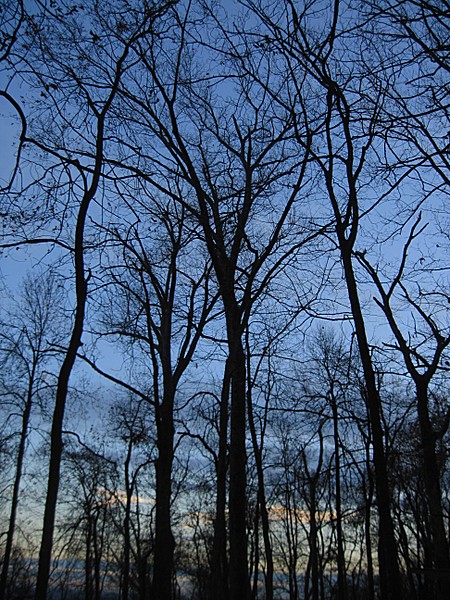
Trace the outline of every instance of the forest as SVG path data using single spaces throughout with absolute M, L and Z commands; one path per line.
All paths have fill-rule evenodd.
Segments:
M 450 586 L 450 1 L 441 0 L 0 0 L 0 232 L 0 600 L 447 600 Z

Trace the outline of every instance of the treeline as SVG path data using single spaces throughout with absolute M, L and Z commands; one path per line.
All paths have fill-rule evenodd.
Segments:
M 450 4 L 445 1 L 244 0 L 240 2 L 116 0 L 110 2 L 54 0 L 6 2 L 1 1 L 0 90 L 4 120 L 13 119 L 16 138 L 2 168 L 2 251 L 8 273 L 25 262 L 33 266 L 18 290 L 9 290 L 1 311 L 0 351 L 2 506 L 0 598 L 176 599 L 445 599 L 450 579 L 448 465 L 450 302 L 448 253 Z

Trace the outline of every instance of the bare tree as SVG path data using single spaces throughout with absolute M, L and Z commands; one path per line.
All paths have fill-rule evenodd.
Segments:
M 38 276 L 29 276 L 24 280 L 22 288 L 22 297 L 11 301 L 11 305 L 2 315 L 0 346 L 2 374 L 1 381 L 1 393 L 13 413 L 13 405 L 21 416 L 21 420 L 15 465 L 15 471 L 10 504 L 9 524 L 7 530 L 0 582 L 0 599 L 5 600 L 8 588 L 8 574 L 15 533 L 21 483 L 33 409 L 52 391 L 45 370 L 57 353 L 56 344 L 61 343 L 64 336 L 61 317 L 61 309 L 63 302 L 62 289 L 57 287 L 57 280 L 50 274 L 42 274 Z
M 401 354 L 407 371 L 415 385 L 418 418 L 422 448 L 423 477 L 426 493 L 432 533 L 432 552 L 434 566 L 439 570 L 450 570 L 449 548 L 442 505 L 441 476 L 438 458 L 437 446 L 449 427 L 450 410 L 438 428 L 433 422 L 433 400 L 430 390 L 433 379 L 442 369 L 446 370 L 444 363 L 447 348 L 450 343 L 450 336 L 445 320 L 446 306 L 450 300 L 445 290 L 441 291 L 434 284 L 432 290 L 428 291 L 420 281 L 408 281 L 407 267 L 408 257 L 412 244 L 421 232 L 420 215 L 412 227 L 403 249 L 398 268 L 390 284 L 384 283 L 381 273 L 377 267 L 372 265 L 365 254 L 358 253 L 358 258 L 374 281 L 378 295 L 374 299 L 383 312 L 395 339 L 395 349 Z M 395 297 L 401 294 L 408 308 L 412 313 L 411 329 L 406 333 L 400 322 L 400 312 L 404 312 L 404 308 L 398 309 L 394 308 Z M 443 581 L 438 598 L 446 594 Z
M 75 306 L 72 331 L 58 379 L 51 434 L 51 448 L 47 496 L 40 553 L 36 598 L 43 600 L 47 594 L 62 449 L 62 430 L 69 380 L 83 333 L 89 274 L 85 266 L 85 233 L 87 216 L 96 195 L 100 190 L 108 128 L 114 124 L 107 119 L 118 90 L 119 82 L 128 66 L 131 42 L 152 28 L 154 20 L 167 9 L 165 4 L 151 10 L 142 9 L 142 19 L 121 29 L 122 11 L 120 4 L 108 8 L 108 14 L 103 13 L 95 3 L 86 7 L 62 3 L 57 6 L 40 4 L 37 11 L 26 18 L 26 34 L 23 39 L 27 51 L 16 59 L 14 65 L 15 77 L 35 91 L 33 127 L 22 135 L 21 141 L 37 153 L 39 177 L 9 201 L 9 214 L 17 213 L 11 243 L 54 243 L 70 252 L 74 270 Z M 33 191 L 44 197 L 43 209 L 20 207 L 22 198 Z M 34 230 L 50 225 L 54 229 L 49 236 L 35 235 Z M 111 62 L 102 61 L 105 51 L 112 58 Z M 98 33 L 85 28 L 89 20 Z M 38 224 L 37 212 L 43 215 Z M 24 110 L 20 109 L 21 116 L 26 116 Z
M 68 509 L 59 527 L 60 532 L 59 536 L 64 543 L 64 549 L 68 560 L 75 556 L 84 559 L 84 593 L 86 600 L 100 600 L 108 571 L 114 569 L 111 558 L 114 552 L 111 537 L 117 535 L 117 531 L 110 526 L 113 521 L 113 500 L 117 495 L 114 488 L 116 481 L 116 463 L 105 455 L 100 454 L 101 443 L 98 449 L 89 446 L 81 440 L 79 434 L 71 435 L 65 446 L 63 461 L 63 480 L 62 487 Z M 98 442 L 90 436 L 89 443 Z
M 364 88 L 371 85 L 369 73 L 361 72 L 357 79 L 342 69 L 352 44 L 358 43 L 349 27 L 347 36 L 345 26 L 340 19 L 342 7 L 340 2 L 326 3 L 314 2 L 303 12 L 288 0 L 273 15 L 258 3 L 246 2 L 265 29 L 259 33 L 259 44 L 268 52 L 274 53 L 285 61 L 286 68 L 298 89 L 306 79 L 317 94 L 318 109 L 307 115 L 310 135 L 315 132 L 318 143 L 309 150 L 323 178 L 323 193 L 329 203 L 334 224 L 335 242 L 340 258 L 365 379 L 367 405 L 371 422 L 374 457 L 377 503 L 379 515 L 379 556 L 382 598 L 402 597 L 402 590 L 388 482 L 382 422 L 382 408 L 353 260 L 353 251 L 361 226 L 361 215 L 371 211 L 369 206 L 361 206 L 364 186 L 363 177 L 377 129 L 377 117 L 384 97 L 383 89 L 374 87 L 370 96 Z M 278 102 L 289 106 L 293 114 L 298 114 L 303 124 L 304 102 L 300 92 L 295 96 L 287 91 L 283 96 L 277 95 Z M 318 10 L 329 10 L 329 18 L 324 24 L 314 21 Z M 297 133 L 296 138 L 301 147 L 306 147 L 307 136 Z M 320 121 L 310 118 L 316 114 L 320 114 Z
M 160 166 L 165 178 L 174 172 L 188 184 L 191 193 L 183 201 L 185 208 L 200 224 L 204 240 L 212 262 L 224 309 L 228 355 L 228 371 L 230 379 L 230 489 L 229 493 L 230 577 L 230 598 L 239 598 L 249 593 L 245 513 L 246 495 L 246 360 L 242 337 L 253 305 L 268 283 L 293 253 L 308 240 L 309 233 L 300 226 L 301 235 L 295 238 L 292 226 L 288 227 L 288 215 L 299 197 L 299 192 L 307 182 L 307 161 L 308 149 L 293 153 L 287 141 L 292 134 L 292 121 L 273 121 L 267 128 L 269 109 L 272 101 L 268 93 L 255 103 L 246 95 L 245 82 L 236 78 L 238 92 L 229 98 L 226 105 L 219 100 L 220 91 L 208 83 L 208 74 L 200 73 L 189 55 L 191 49 L 190 32 L 199 25 L 189 22 L 189 14 L 174 10 L 171 37 L 152 50 L 147 44 L 135 44 L 141 63 L 138 77 L 142 82 L 149 78 L 153 81 L 152 93 L 159 101 L 157 105 L 146 102 L 146 89 L 129 88 L 121 90 L 125 105 L 133 116 L 133 120 L 142 124 L 141 137 L 156 140 L 161 149 Z M 128 169 L 144 177 L 156 187 L 160 186 L 160 175 L 154 175 L 149 149 L 142 147 L 138 165 L 129 165 Z M 265 213 L 269 226 L 253 227 L 252 219 Z M 221 595 L 226 588 L 225 582 L 216 578 L 215 593 Z M 283 199 L 277 194 L 289 179 L 289 191 Z M 293 165 L 299 166 L 298 173 L 292 180 Z
M 173 464 L 176 444 L 175 423 L 177 412 L 178 396 L 183 395 L 182 404 L 187 401 L 180 389 L 183 376 L 190 367 L 218 297 L 210 277 L 211 267 L 209 262 L 202 254 L 195 223 L 191 223 L 187 211 L 180 202 L 174 201 L 169 194 L 181 193 L 174 184 L 165 197 L 160 191 L 154 195 L 144 188 L 139 196 L 134 188 L 126 193 L 122 190 L 122 201 L 128 204 L 129 215 L 123 214 L 121 222 L 108 224 L 108 236 L 116 251 L 109 250 L 105 260 L 100 308 L 102 315 L 102 334 L 111 339 L 122 341 L 125 352 L 131 354 L 132 368 L 141 370 L 138 376 L 144 382 L 132 384 L 139 390 L 139 397 L 153 407 L 156 430 L 157 458 L 155 462 L 156 488 L 153 587 L 163 597 L 172 597 L 173 591 L 175 541 L 171 527 L 171 509 L 173 501 Z M 105 303 L 104 285 L 109 285 L 109 302 Z
M 324 598 L 334 583 L 341 600 L 367 583 L 368 598 L 377 597 L 377 555 L 382 600 L 420 593 L 414 564 L 447 571 L 449 558 L 445 489 L 449 470 L 442 454 L 449 418 L 434 387 L 448 378 L 448 270 L 435 236 L 445 228 L 440 219 L 448 192 L 448 42 L 447 3 L 430 0 L 389 1 L 315 0 L 306 3 L 245 0 L 228 21 L 225 8 L 202 0 L 155 5 L 145 0 L 115 0 L 110 4 L 36 1 L 32 11 L 6 6 L 0 17 L 6 29 L 0 38 L 0 66 L 6 82 L 0 94 L 17 115 L 19 125 L 12 170 L 2 190 L 3 250 L 36 248 L 45 266 L 55 254 L 72 309 L 72 334 L 54 343 L 61 359 L 53 414 L 50 465 L 36 598 L 47 596 L 60 477 L 68 387 L 77 358 L 130 395 L 129 407 L 120 412 L 116 433 L 123 450 L 123 495 L 117 487 L 110 524 L 122 546 L 114 548 L 123 598 L 151 594 L 165 600 L 176 597 L 177 549 L 203 596 L 219 600 L 256 599 L 265 576 L 265 595 L 272 600 L 283 573 L 291 597 Z M 99 524 L 95 493 L 96 467 L 82 454 L 79 475 L 85 502 L 85 595 L 101 595 Z M 408 475 L 400 441 L 408 431 L 420 431 L 422 478 L 410 475 L 418 497 L 391 473 Z M 345 322 L 348 347 L 315 337 L 316 353 L 307 357 L 308 327 L 316 317 Z M 390 401 L 389 379 L 414 382 L 418 424 L 408 422 L 412 403 Z M 136 501 L 143 471 L 149 476 L 156 500 L 149 514 Z M 100 354 L 106 347 L 124 362 L 118 375 Z M 190 516 L 192 539 L 186 540 L 176 526 Z M 151 450 L 142 462 L 136 461 L 143 440 Z M 440 600 L 445 588 L 426 584 Z M 22 106 L 17 90 L 26 90 L 29 101 Z M 23 450 L 14 470 L 20 482 Z M 176 501 L 185 481 L 189 483 L 182 502 Z M 26 448 L 27 415 L 21 431 Z M 379 328 L 380 312 L 390 331 Z M 15 341 L 6 328 L 2 340 Z M 179 508 L 188 501 L 193 513 Z

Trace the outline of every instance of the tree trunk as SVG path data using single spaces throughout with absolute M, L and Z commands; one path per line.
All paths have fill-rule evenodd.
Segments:
M 248 573 L 246 516 L 246 378 L 245 356 L 241 338 L 234 330 L 229 338 L 230 350 L 231 398 L 230 439 L 230 479 L 229 502 L 230 559 L 230 600 L 247 600 L 250 596 L 250 589 Z
M 258 444 L 253 415 L 253 410 L 251 398 L 249 393 L 248 406 L 248 411 L 249 427 L 251 435 L 257 473 L 258 485 L 258 502 L 261 521 L 264 545 L 266 563 L 265 584 L 265 600 L 273 600 L 273 561 L 272 548 L 270 538 L 269 517 L 266 502 L 263 464 L 262 455 L 262 451 Z M 257 564 L 255 564 L 255 573 L 257 570 Z
M 35 600 L 47 600 L 47 594 L 50 571 L 53 536 L 60 476 L 60 470 L 63 447 L 62 433 L 64 416 L 69 380 L 71 373 L 81 341 L 87 292 L 87 286 L 84 277 L 84 267 L 77 274 L 77 304 L 74 325 L 70 342 L 58 379 L 56 398 L 52 421 L 50 448 L 50 459 L 46 501 L 45 505 L 43 527 L 39 557 L 39 563 L 35 597 Z M 83 257 L 81 257 L 81 265 L 83 265 Z
M 53 541 L 53 536 L 60 477 L 60 470 L 63 447 L 62 432 L 69 381 L 81 342 L 83 331 L 87 297 L 87 282 L 84 259 L 84 237 L 86 220 L 90 204 L 99 188 L 103 158 L 103 151 L 105 120 L 106 114 L 114 98 L 117 88 L 115 84 L 98 118 L 95 143 L 96 151 L 91 183 L 85 190 L 78 209 L 75 230 L 73 255 L 74 259 L 76 305 L 73 327 L 68 347 L 58 376 L 56 396 L 52 422 L 50 442 L 50 459 L 46 500 L 44 512 L 43 528 L 39 556 L 39 563 L 35 596 L 35 600 L 47 600 L 47 596 Z M 128 52 L 127 48 L 119 63 L 123 62 Z
M 174 558 L 175 543 L 171 527 L 171 512 L 172 478 L 174 430 L 173 415 L 173 405 L 174 401 L 173 392 L 170 385 L 165 381 L 163 401 L 157 412 L 158 440 L 157 438 L 158 456 L 156 463 L 156 502 L 155 525 L 155 551 L 152 589 L 154 597 L 160 600 L 172 600 L 173 592 Z
M 123 556 L 121 600 L 128 600 L 129 596 L 130 566 L 131 538 L 131 502 L 133 491 L 133 487 L 130 478 L 130 467 L 133 445 L 133 435 L 130 429 L 130 438 L 128 442 L 127 454 L 124 467 L 125 473 L 126 502 L 125 509 L 125 513 L 123 525 L 124 540 L 123 541 L 124 545 Z
M 94 519 L 94 543 L 93 541 L 94 549 L 93 548 L 94 556 L 94 578 L 95 592 L 94 596 L 95 600 L 100 600 L 101 592 L 101 573 L 102 569 L 101 560 L 101 552 L 98 545 L 103 543 L 98 541 L 100 535 L 98 530 L 99 514 L 97 510 Z
M 429 518 L 432 536 L 431 552 L 434 565 L 434 569 L 450 571 L 449 546 L 444 524 L 442 502 L 442 493 L 440 483 L 440 476 L 436 453 L 436 436 L 430 418 L 427 382 L 416 383 L 418 414 L 422 447 L 422 462 L 423 480 L 427 499 Z M 438 579 L 436 583 L 436 600 L 442 600 L 448 599 L 448 583 Z
M 87 522 L 87 528 L 85 544 L 86 544 L 85 551 L 85 600 L 92 600 L 93 596 L 92 579 L 92 524 L 90 511 L 90 507 L 87 507 L 87 512 L 85 515 Z
M 316 517 L 317 519 L 316 488 L 316 477 L 313 477 L 313 479 L 309 484 L 309 501 L 310 505 L 309 538 L 310 556 L 312 588 L 312 600 L 319 600 L 319 562 L 317 542 L 317 524 Z
M 373 503 L 373 492 L 374 485 L 371 471 L 370 448 L 370 438 L 368 438 L 365 445 L 366 459 L 367 483 L 364 477 L 363 478 L 362 489 L 365 501 L 364 512 L 364 522 L 365 544 L 367 559 L 367 583 L 368 589 L 367 600 L 374 600 L 375 596 L 375 587 L 372 548 L 371 517 L 371 511 Z
M 334 448 L 335 476 L 336 516 L 337 553 L 338 589 L 337 600 L 345 600 L 346 596 L 346 579 L 345 562 L 343 542 L 342 518 L 341 495 L 340 453 L 338 411 L 336 398 L 332 397 L 331 401 L 333 418 Z
M 348 243 L 339 236 L 341 254 L 348 293 L 363 370 L 366 389 L 366 400 L 372 432 L 373 456 L 375 475 L 375 490 L 379 519 L 379 538 L 378 551 L 380 574 L 380 588 L 382 600 L 400 600 L 403 596 L 393 522 L 391 514 L 391 498 L 388 481 L 381 415 L 381 401 L 379 395 L 363 318 L 352 262 L 350 250 L 344 246 Z
M 228 431 L 228 407 L 230 391 L 230 377 L 229 360 L 227 360 L 225 366 L 220 404 L 219 431 L 219 446 L 216 470 L 217 487 L 216 494 L 216 511 L 214 523 L 214 530 L 211 571 L 211 600 L 226 600 L 229 594 L 228 585 L 228 580 L 226 522 L 226 514 L 227 461 Z
M 16 518 L 20 487 L 26 443 L 28 435 L 28 428 L 32 404 L 34 380 L 36 368 L 35 362 L 32 367 L 27 393 L 26 403 L 22 417 L 22 425 L 18 452 L 16 464 L 16 471 L 11 502 L 11 508 L 2 567 L 2 571 L 0 579 L 0 600 L 6 600 L 6 596 L 8 584 L 8 574 L 15 530 Z

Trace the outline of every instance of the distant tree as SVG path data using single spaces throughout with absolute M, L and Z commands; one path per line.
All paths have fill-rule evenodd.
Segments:
M 141 196 L 122 193 L 122 201 L 128 204 L 129 215 L 125 213 L 122 222 L 109 224 L 108 241 L 116 247 L 104 264 L 103 285 L 108 284 L 108 303 L 103 290 L 100 308 L 102 315 L 101 334 L 121 342 L 139 381 L 132 384 L 139 392 L 140 401 L 151 405 L 156 437 L 157 457 L 155 461 L 156 487 L 153 586 L 160 594 L 172 595 L 175 543 L 171 528 L 171 508 L 173 501 L 173 466 L 176 440 L 175 423 L 179 395 L 186 402 L 181 389 L 182 379 L 191 365 L 218 297 L 215 285 L 211 280 L 211 265 L 199 246 L 198 229 L 181 203 L 170 197 L 181 192 L 174 186 L 168 190 L 166 198 L 160 191 L 154 197 L 149 190 L 141 189 Z
M 329 479 L 334 487 L 333 492 L 334 501 L 330 509 L 335 515 L 337 578 L 337 592 L 336 596 L 338 600 L 345 600 L 347 575 L 346 569 L 343 512 L 343 498 L 342 489 L 344 482 L 344 478 L 342 465 L 343 451 L 346 446 L 343 441 L 343 433 L 344 427 L 350 434 L 352 426 L 348 427 L 348 421 L 344 416 L 348 409 L 346 405 L 352 395 L 352 362 L 351 350 L 347 351 L 342 340 L 338 340 L 331 332 L 322 329 L 312 341 L 313 348 L 311 348 L 312 360 L 309 364 L 310 372 L 309 378 L 305 378 L 304 384 L 305 393 L 310 400 L 318 402 L 323 418 L 331 421 L 332 427 L 333 453 L 332 459 L 334 463 L 333 474 Z M 349 451 L 352 444 L 348 444 Z
M 114 431 L 124 446 L 124 455 L 123 462 L 120 466 L 123 470 L 123 476 L 124 494 L 115 499 L 122 508 L 123 520 L 123 525 L 118 528 L 123 537 L 123 545 L 120 552 L 121 574 L 121 594 L 124 600 L 133 597 L 132 586 L 136 587 L 139 597 L 145 597 L 149 592 L 148 587 L 149 573 L 139 574 L 138 578 L 133 581 L 132 572 L 132 563 L 138 564 L 138 572 L 144 562 L 140 552 L 140 528 L 138 512 L 139 508 L 139 482 L 149 465 L 155 461 L 154 452 L 154 444 L 148 422 L 150 409 L 148 403 L 141 399 L 137 403 L 135 398 L 130 396 L 122 401 L 120 400 L 113 405 L 111 413 L 111 423 Z M 132 515 L 135 507 L 136 515 Z
M 49 272 L 38 275 L 30 275 L 23 281 L 21 297 L 10 299 L 10 306 L 6 306 L 1 314 L 0 349 L 0 393 L 2 397 L 3 410 L 10 413 L 6 420 L 12 420 L 14 413 L 18 413 L 21 423 L 17 433 L 18 443 L 15 452 L 15 470 L 10 505 L 9 524 L 7 529 L 0 581 L 0 598 L 4 600 L 7 596 L 8 584 L 8 574 L 15 533 L 17 512 L 20 496 L 20 488 L 31 424 L 33 410 L 39 411 L 41 405 L 47 401 L 49 394 L 53 392 L 53 384 L 47 372 L 58 353 L 58 348 L 64 338 L 64 324 L 62 318 L 62 309 L 64 305 L 62 289 L 58 285 L 57 279 Z
M 228 424 L 229 416 L 229 392 L 230 376 L 228 370 L 228 363 L 226 360 L 223 370 L 223 374 L 219 381 L 210 381 L 207 390 L 198 390 L 190 405 L 190 409 L 184 423 L 184 430 L 182 435 L 192 440 L 192 444 L 201 457 L 202 462 L 206 464 L 204 468 L 207 483 L 201 478 L 199 483 L 194 479 L 199 489 L 206 493 L 199 494 L 200 498 L 210 490 L 210 484 L 214 482 L 214 498 L 211 506 L 202 507 L 203 512 L 210 516 L 212 532 L 209 551 L 209 561 L 208 586 L 206 598 L 211 598 L 211 590 L 215 588 L 218 579 L 224 582 L 228 582 L 227 529 L 228 522 L 226 508 L 227 504 L 229 432 Z M 225 589 L 222 594 L 227 594 Z
M 84 560 L 84 597 L 88 600 L 101 600 L 105 579 L 108 570 L 113 568 L 112 562 L 112 535 L 117 535 L 109 522 L 112 518 L 112 501 L 115 497 L 116 464 L 85 444 L 80 445 L 77 439 L 73 440 L 70 436 L 63 455 L 63 488 L 67 512 L 60 525 L 60 536 L 64 541 L 64 549 L 67 559 Z
M 276 441 L 275 451 L 272 460 L 276 467 L 270 481 L 273 491 L 272 511 L 275 522 L 273 526 L 273 550 L 275 561 L 280 565 L 279 569 L 287 578 L 286 586 L 288 590 L 289 596 L 293 600 L 299 600 L 302 596 L 299 574 L 303 571 L 307 544 L 307 535 L 301 523 L 304 508 L 299 491 L 299 480 L 303 471 L 297 467 L 301 456 L 297 442 L 301 445 L 302 441 L 299 430 L 298 421 L 293 419 L 291 414 L 289 419 L 285 418 L 275 419 L 272 423 L 273 434 Z

